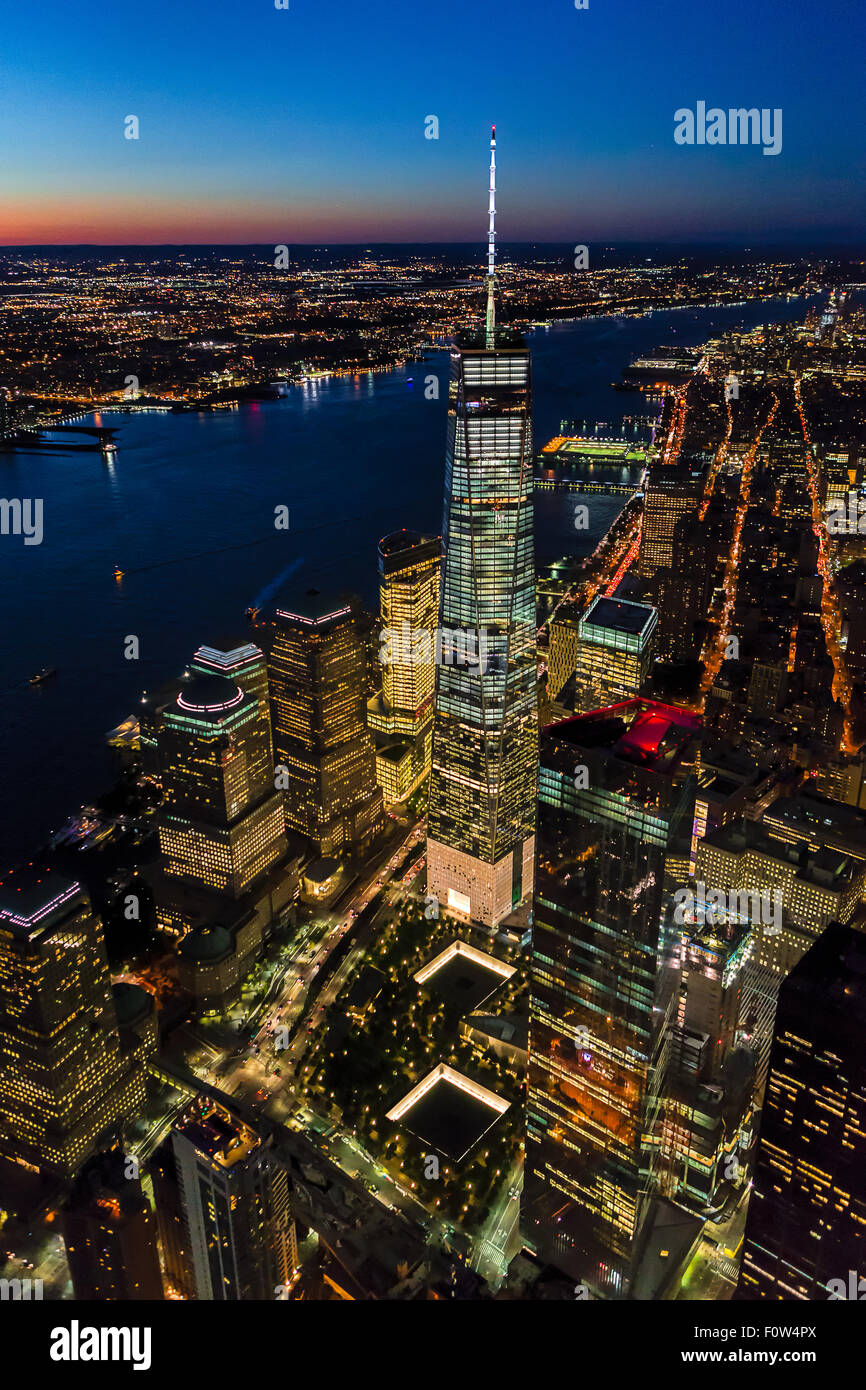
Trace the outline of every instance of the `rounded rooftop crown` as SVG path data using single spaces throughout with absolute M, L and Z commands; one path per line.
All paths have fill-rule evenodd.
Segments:
M 215 674 L 197 676 L 179 691 L 176 701 L 177 708 L 188 713 L 209 714 L 219 714 L 236 708 L 244 698 L 244 692 L 236 683 L 219 675 Z
M 122 1026 L 127 1026 L 146 1017 L 154 1007 L 153 999 L 149 992 L 140 986 L 126 981 L 120 981 L 112 985 L 112 990 L 118 1022 Z
M 378 549 L 380 574 L 388 574 L 411 568 L 416 563 L 421 563 L 441 556 L 442 546 L 441 537 L 428 535 L 412 530 L 402 529 L 380 538 Z
M 229 932 L 219 924 L 193 929 L 180 943 L 178 949 L 181 955 L 192 961 L 204 964 L 218 961 L 232 952 L 233 944 Z
M 411 549 L 429 539 L 419 532 L 406 529 L 402 529 L 382 537 L 379 543 L 379 552 L 384 556 L 395 554 Z

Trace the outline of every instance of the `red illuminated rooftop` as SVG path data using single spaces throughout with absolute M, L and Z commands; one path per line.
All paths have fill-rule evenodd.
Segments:
M 659 771 L 669 770 L 678 760 L 682 751 L 702 726 L 700 717 L 692 712 L 673 705 L 637 697 L 572 717 L 545 728 L 545 734 L 583 748 L 606 749 L 617 758 Z

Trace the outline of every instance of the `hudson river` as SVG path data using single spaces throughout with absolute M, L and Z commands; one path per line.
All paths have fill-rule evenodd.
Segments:
M 244 610 L 291 568 L 282 592 L 298 587 L 353 588 L 372 606 L 376 603 L 378 537 L 398 527 L 441 530 L 448 362 L 446 353 L 386 374 L 332 379 L 293 388 L 279 401 L 202 414 L 103 414 L 101 422 L 118 426 L 118 451 L 109 461 L 98 453 L 0 455 L 0 496 L 44 499 L 43 543 L 26 547 L 22 537 L 0 536 L 4 625 L 0 709 L 0 869 L 27 856 L 83 802 L 106 790 L 111 778 L 103 734 L 134 709 L 142 691 L 181 670 L 199 644 L 245 639 Z M 632 358 L 659 345 L 696 345 L 725 328 L 802 317 L 807 301 L 797 299 L 707 309 L 659 312 L 639 319 L 592 319 L 533 333 L 534 440 L 539 448 L 567 418 L 607 421 L 598 436 L 619 434 L 623 416 L 656 413 L 640 394 L 615 392 L 609 387 Z M 589 533 L 573 531 L 573 497 L 547 493 L 536 497 L 538 557 L 592 549 L 626 499 L 593 499 Z M 27 678 L 46 665 L 60 673 L 42 687 L 30 687 Z M 439 400 L 425 399 L 424 381 L 431 373 L 439 376 Z M 289 508 L 289 531 L 274 530 L 274 508 Z M 138 637 L 139 660 L 124 659 L 125 638 Z M 120 585 L 112 578 L 115 563 L 127 572 Z

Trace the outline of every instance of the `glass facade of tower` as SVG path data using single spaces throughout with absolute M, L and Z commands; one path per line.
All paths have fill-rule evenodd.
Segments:
M 671 885 L 666 865 L 679 838 L 686 840 L 693 820 L 693 780 L 688 771 L 697 719 L 670 708 L 637 700 L 551 726 L 542 740 L 539 780 L 538 850 L 533 929 L 526 1160 L 522 1213 L 526 1236 L 543 1257 L 606 1298 L 628 1296 L 636 1244 L 657 1178 L 651 1135 L 658 1131 L 667 1031 L 676 1003 L 674 956 L 676 938 L 667 908 Z
M 668 569 L 678 564 L 675 540 L 676 526 L 684 517 L 696 526 L 704 487 L 704 471 L 701 466 L 688 464 L 668 465 L 657 464 L 651 471 L 646 486 L 642 533 L 636 571 L 641 578 L 651 579 L 658 569 Z
M 492 926 L 531 894 L 533 873 L 537 737 L 536 631 L 532 496 L 531 372 L 529 351 L 517 341 L 491 350 L 464 345 L 452 352 L 443 537 L 444 555 L 439 625 L 442 654 L 437 666 L 428 839 L 428 889 L 450 910 Z

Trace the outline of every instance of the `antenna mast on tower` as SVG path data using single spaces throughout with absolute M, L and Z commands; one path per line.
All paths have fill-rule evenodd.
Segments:
M 494 124 L 491 132 L 490 153 L 488 257 L 486 328 L 486 346 L 488 350 L 495 346 L 495 283 L 494 274 L 495 252 L 495 161 L 496 133 Z

